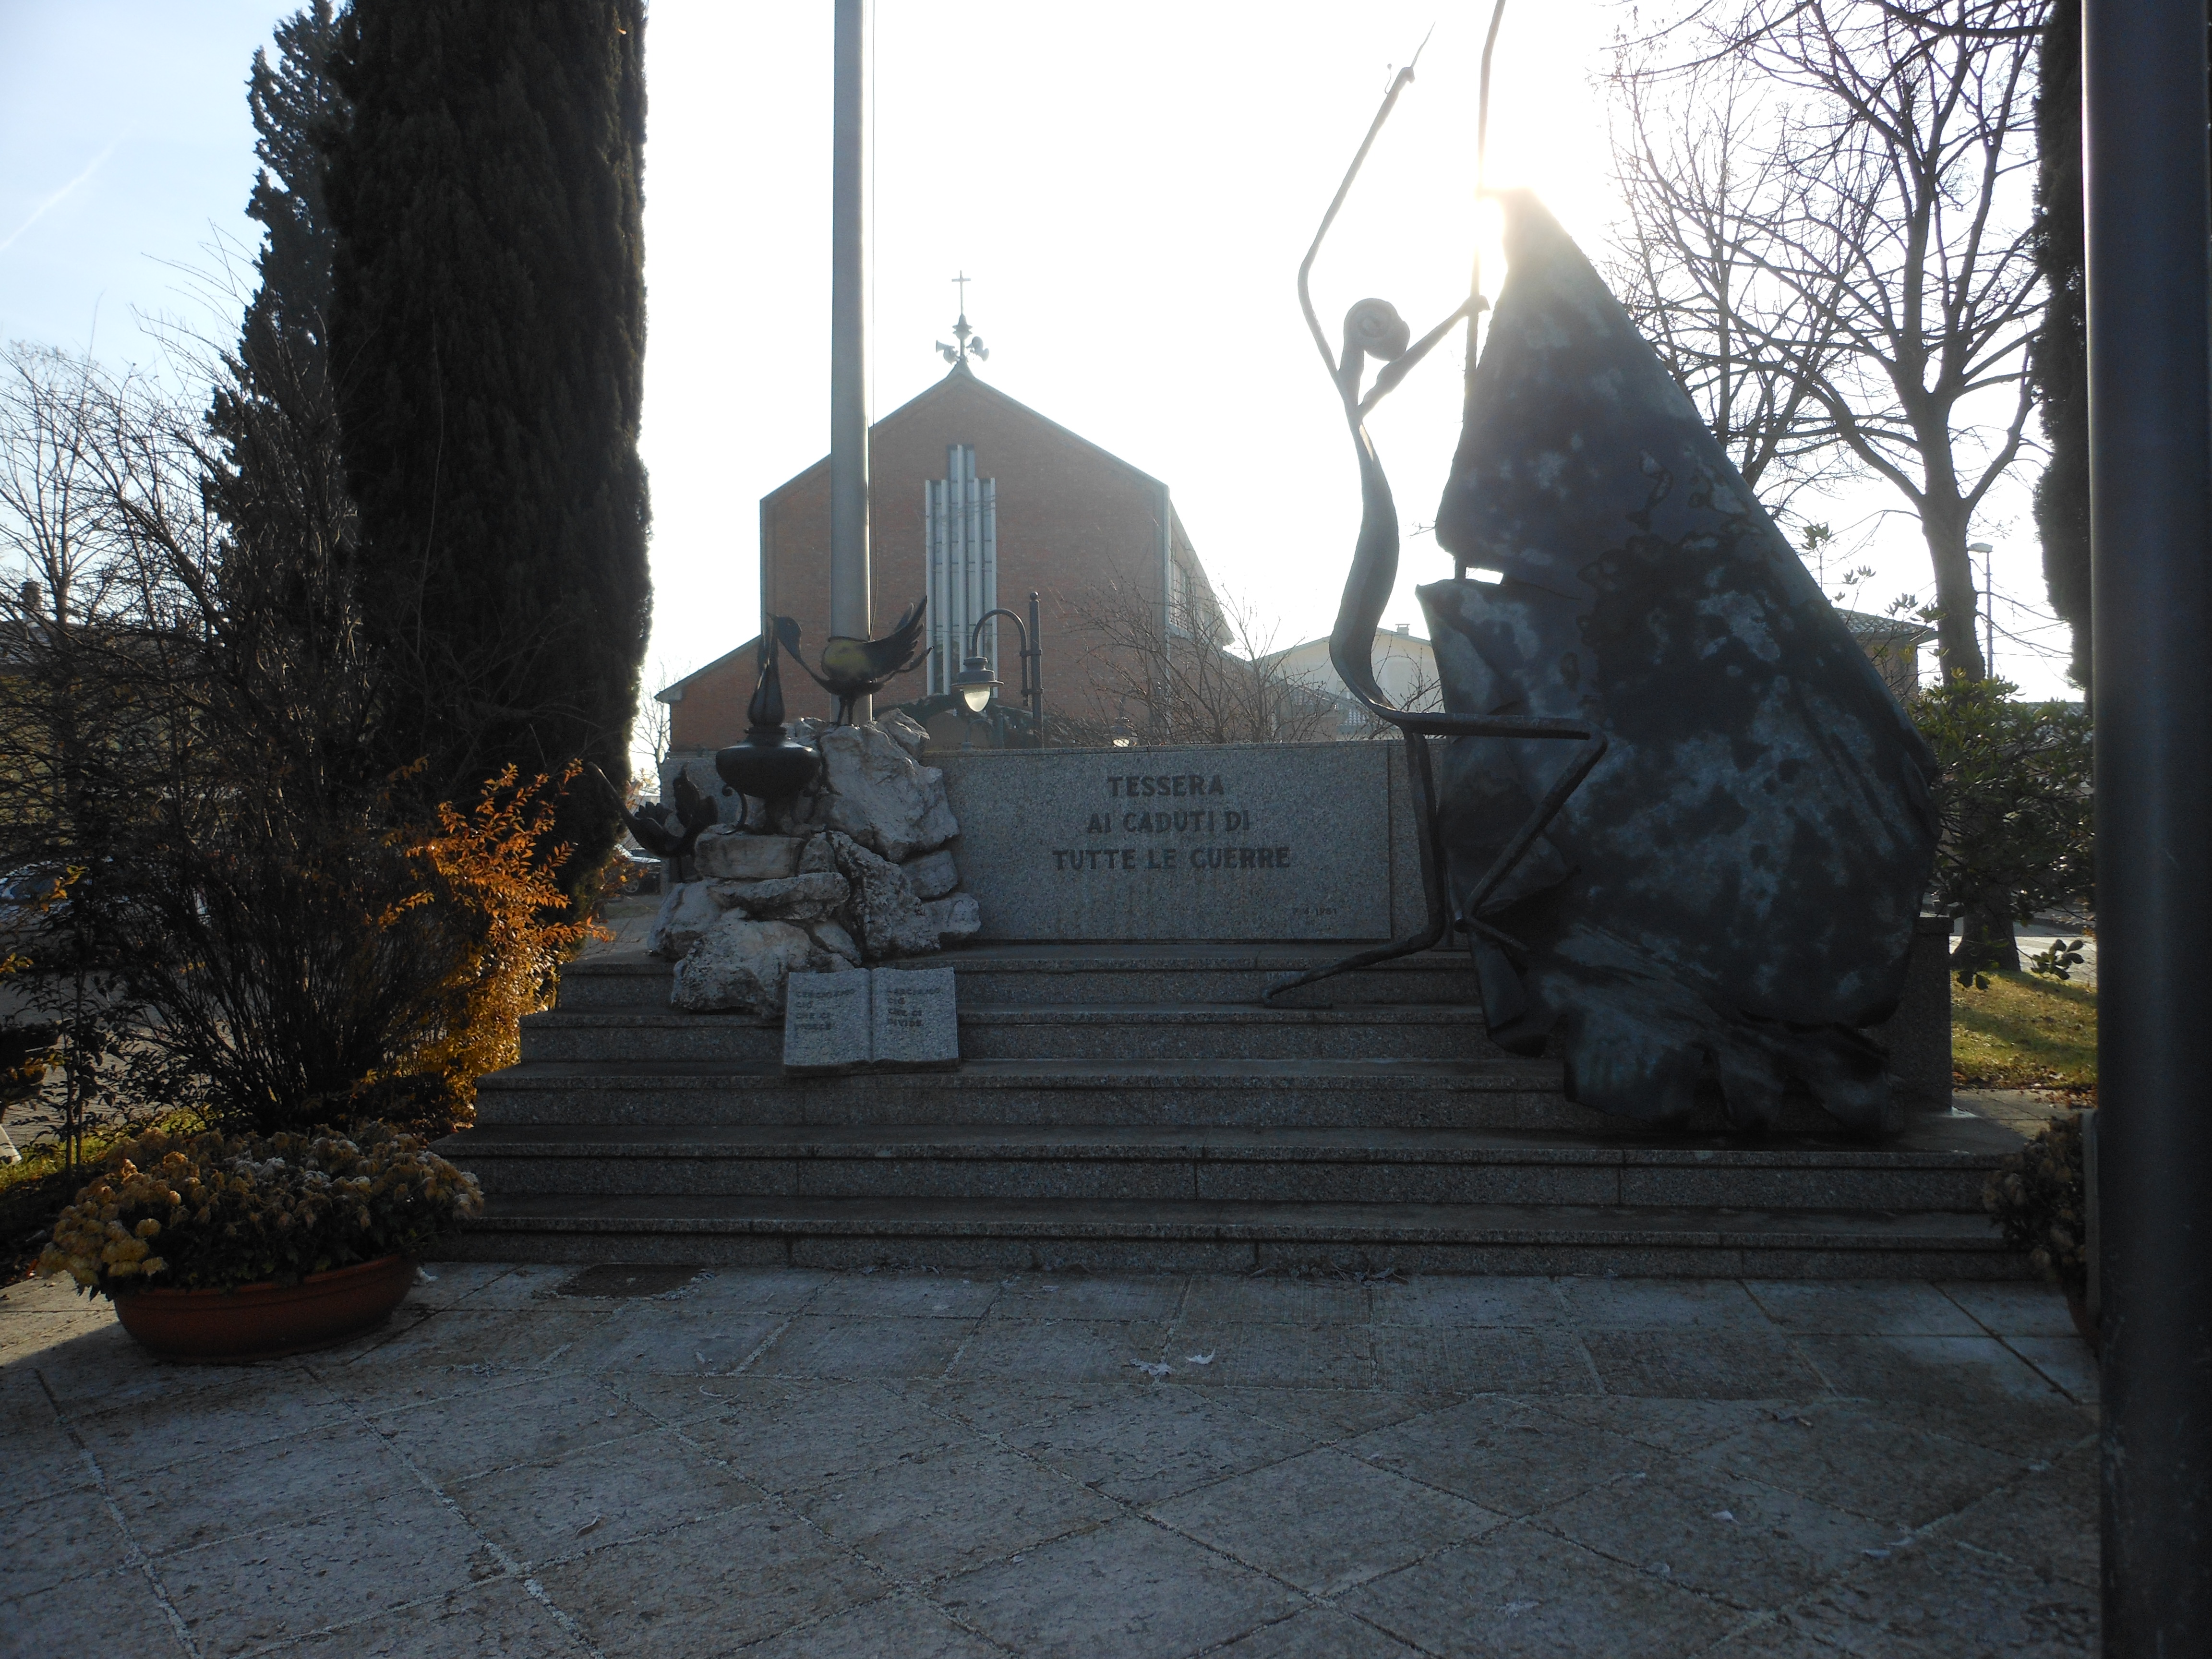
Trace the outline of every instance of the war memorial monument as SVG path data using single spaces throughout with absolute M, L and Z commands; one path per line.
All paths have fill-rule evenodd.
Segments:
M 764 618 L 750 731 L 635 825 L 671 878 L 647 948 L 572 963 L 554 1009 L 525 1022 L 522 1064 L 483 1080 L 476 1127 L 447 1144 L 491 1200 L 469 1247 L 490 1258 L 1226 1271 L 1270 1267 L 1965 1279 L 2018 1273 L 1980 1210 L 1980 1188 L 2013 1137 L 1950 1109 L 1946 922 L 1919 915 L 1935 844 L 1927 752 L 1887 686 L 1580 251 L 1533 198 L 1505 196 L 1510 271 L 1486 331 L 1437 528 L 1454 573 L 1421 589 L 1443 685 L 1443 713 L 1397 709 L 1366 660 L 1398 564 L 1397 513 L 1364 416 L 1444 336 L 1489 307 L 1478 295 L 1419 340 L 1384 301 L 1355 305 L 1336 344 L 1305 308 L 1355 446 L 1364 513 L 1332 649 L 1342 680 L 1399 742 L 929 753 L 919 726 L 870 702 L 911 659 L 920 609 L 874 640 L 864 598 L 834 615 L 817 671 L 792 623 Z M 832 607 L 840 534 L 865 533 L 866 478 L 851 441 L 832 453 Z M 837 720 L 785 723 L 779 679 L 787 654 L 837 696 Z M 1357 173 L 1356 161 L 1300 273 L 1300 288 Z

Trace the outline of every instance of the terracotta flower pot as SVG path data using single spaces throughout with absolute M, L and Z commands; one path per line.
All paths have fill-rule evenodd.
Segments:
M 264 1283 L 219 1291 L 149 1288 L 126 1292 L 113 1298 L 118 1322 L 140 1345 L 158 1357 L 179 1361 L 224 1363 L 287 1355 L 330 1345 L 381 1325 L 403 1299 L 415 1278 L 414 1263 L 404 1256 L 394 1255 L 311 1275 L 290 1287 Z

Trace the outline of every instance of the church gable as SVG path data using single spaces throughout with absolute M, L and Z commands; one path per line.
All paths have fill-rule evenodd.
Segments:
M 1110 592 L 1118 603 L 1156 603 L 1210 588 L 1163 483 L 978 379 L 963 362 L 931 387 L 875 423 L 871 431 L 872 608 L 879 629 L 927 592 L 939 626 L 930 665 L 889 687 L 883 702 L 908 701 L 944 689 L 966 645 L 950 637 L 997 605 L 1023 611 L 1030 591 L 1037 592 L 1046 644 L 1048 706 L 1090 714 L 1093 687 L 1080 610 Z M 828 466 L 826 458 L 764 496 L 760 503 L 763 613 L 793 617 L 811 655 L 826 636 L 828 611 Z M 1005 680 L 1014 671 L 1012 629 L 987 623 L 982 647 Z M 794 714 L 827 714 L 827 700 L 802 676 L 785 677 Z M 933 498 L 939 564 L 932 576 Z

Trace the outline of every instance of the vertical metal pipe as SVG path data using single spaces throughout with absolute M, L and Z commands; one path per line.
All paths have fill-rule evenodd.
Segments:
M 2086 0 L 2084 70 L 2100 996 L 2098 1164 L 2103 1358 L 2101 1522 L 2104 1652 L 2118 1656 L 2212 1654 L 2212 1084 L 2202 1043 L 2212 1024 L 2212 875 L 2205 841 L 2212 817 L 2212 655 L 2204 646 L 2212 631 L 2211 331 L 2208 330 L 2208 237 L 2212 237 L 2212 168 L 2209 168 L 2206 16 L 2203 0 Z
M 953 629 L 956 650 L 963 660 L 969 648 L 974 617 L 969 588 L 969 508 L 965 446 L 954 446 L 948 453 L 948 572 L 952 599 L 950 618 Z
M 961 454 L 962 488 L 964 507 L 963 523 L 963 611 L 962 622 L 963 649 L 975 647 L 975 626 L 988 607 L 983 599 L 981 547 L 981 506 L 972 447 L 963 445 Z
M 1033 747 L 1044 747 L 1044 732 L 1042 716 L 1042 661 L 1039 592 L 1033 590 L 1028 598 L 1028 626 L 1024 675 L 1031 718 Z
M 997 605 L 996 592 L 997 560 L 995 501 L 995 478 L 978 481 L 979 512 L 979 549 L 981 596 L 978 615 L 986 615 Z M 1000 659 L 998 623 L 994 618 L 988 625 L 987 651 L 996 673 Z
M 866 313 L 866 0 L 835 0 L 833 125 L 830 555 L 830 634 L 867 639 L 872 634 Z M 872 699 L 860 699 L 853 711 L 856 722 L 872 718 Z
M 947 611 L 943 578 L 945 548 L 943 525 L 942 484 L 938 481 L 925 482 L 926 580 L 927 630 L 932 647 L 927 670 L 928 692 L 933 696 L 951 690 L 949 676 L 954 671 L 946 665 L 945 635 Z

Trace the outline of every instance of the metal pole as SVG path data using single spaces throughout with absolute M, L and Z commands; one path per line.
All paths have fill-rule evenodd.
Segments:
M 2208 238 L 2212 233 L 2204 0 L 2087 0 L 2083 18 L 2100 994 L 2099 1151 L 2102 1375 L 2101 1484 L 2103 1644 L 2106 1656 L 2212 1654 L 2212 1096 L 2202 1042 L 2212 1024 L 2212 873 L 2203 853 L 2212 802 L 2206 733 L 2212 731 L 2212 586 L 2206 567 L 2212 544 L 2212 410 L 2208 410 Z
M 1994 618 L 1993 549 L 1984 554 L 1984 599 L 1985 674 L 1988 678 L 1996 678 L 1995 664 Z
M 1032 719 L 1033 745 L 1040 749 L 1044 746 L 1042 711 L 1042 660 L 1039 592 L 1033 590 L 1030 595 L 1028 606 L 1029 618 L 1025 645 L 1025 679 Z
M 866 0 L 836 0 L 834 46 L 830 532 L 830 635 L 864 639 L 872 635 L 866 319 L 865 168 L 866 129 Z M 860 698 L 853 708 L 855 723 L 872 719 L 872 698 Z

